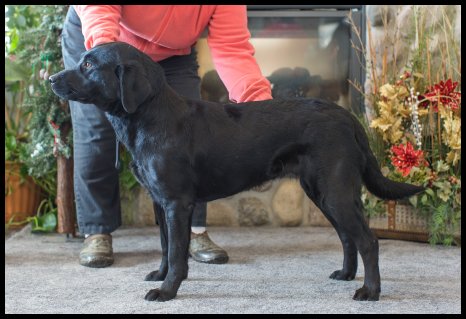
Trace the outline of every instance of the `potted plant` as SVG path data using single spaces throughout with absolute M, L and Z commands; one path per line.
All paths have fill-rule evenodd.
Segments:
M 402 206 L 398 212 L 394 202 L 388 203 L 387 229 L 373 225 L 380 235 L 391 237 L 396 234 L 407 239 L 428 239 L 432 243 L 450 244 L 454 241 L 459 242 L 459 231 L 461 215 L 461 93 L 457 90 L 458 84 L 450 79 L 428 86 L 420 93 L 414 90 L 416 80 L 421 76 L 405 72 L 399 81 L 393 84 L 385 84 L 380 89 L 380 100 L 377 105 L 377 115 L 370 123 L 370 127 L 375 129 L 376 133 L 381 135 L 383 143 L 388 147 L 382 170 L 389 179 L 421 185 L 427 188 L 424 193 L 411 197 L 408 202 L 399 202 Z M 365 204 L 372 207 L 372 213 L 377 206 L 376 200 L 368 198 L 369 194 L 363 194 Z M 404 214 L 401 218 L 395 214 Z M 396 228 L 397 218 L 399 224 Z
M 52 200 L 56 191 L 56 184 L 55 180 L 56 169 L 52 169 L 42 178 L 36 178 L 30 173 L 31 168 L 37 166 L 37 161 L 30 157 L 36 153 L 30 151 L 30 145 L 33 141 L 32 137 L 37 134 L 33 131 L 35 119 L 34 113 L 38 111 L 30 107 L 28 101 L 35 92 L 33 83 L 38 71 L 30 67 L 29 60 L 21 58 L 21 53 L 27 48 L 31 46 L 31 42 L 24 39 L 29 30 L 37 26 L 40 21 L 41 13 L 37 10 L 37 6 L 17 5 L 7 5 L 5 15 L 5 51 L 6 55 L 5 64 L 5 197 L 5 217 L 6 227 L 15 227 L 31 222 L 33 231 L 53 231 L 56 226 L 56 209 Z
M 373 67 L 368 73 L 372 84 L 372 90 L 366 96 L 371 112 L 364 121 L 370 140 L 371 145 L 377 156 L 384 175 L 391 179 L 424 186 L 426 191 L 410 198 L 404 202 L 394 202 L 384 203 L 364 190 L 362 196 L 371 227 L 379 237 L 420 240 L 428 240 L 431 244 L 440 243 L 447 244 L 460 243 L 461 203 L 461 76 L 460 47 L 453 33 L 452 25 L 445 5 L 439 20 L 435 23 L 428 20 L 428 11 L 412 5 L 412 26 L 411 39 L 415 45 L 411 46 L 406 62 L 401 70 L 398 67 L 400 61 L 387 62 L 389 56 L 396 56 L 396 52 L 389 52 L 399 47 L 396 41 L 400 41 L 399 29 L 394 31 L 393 46 L 387 46 L 377 54 L 374 48 L 370 25 L 368 29 L 369 65 L 381 64 L 382 72 L 377 73 Z M 433 55 L 430 41 L 439 29 L 447 45 L 437 45 L 439 58 Z M 389 22 L 384 27 L 389 28 Z
M 29 76 L 26 68 L 12 60 L 10 56 L 10 58 L 5 59 L 5 223 L 14 226 L 35 214 L 41 199 L 41 190 L 27 174 L 27 167 L 22 159 L 26 156 L 26 144 L 28 140 L 28 126 L 30 118 L 30 114 L 22 109 L 22 104 L 24 100 L 24 92 L 26 80 Z

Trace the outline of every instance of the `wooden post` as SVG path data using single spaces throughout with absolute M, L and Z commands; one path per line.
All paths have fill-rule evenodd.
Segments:
M 395 230 L 396 228 L 396 201 L 392 200 L 389 200 L 387 204 L 388 212 L 388 230 Z
M 71 157 L 68 159 L 60 155 L 57 158 L 57 196 L 56 201 L 58 212 L 58 224 L 57 229 L 58 233 L 72 234 L 73 238 L 75 235 L 75 211 L 74 200 L 73 177 L 73 158 Z M 71 123 L 67 122 L 62 125 L 61 132 L 63 139 L 66 139 L 71 128 Z

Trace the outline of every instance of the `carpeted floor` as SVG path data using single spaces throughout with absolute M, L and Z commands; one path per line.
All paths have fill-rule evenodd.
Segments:
M 390 240 L 380 240 L 380 267 L 382 286 L 380 302 L 359 302 L 351 300 L 354 291 L 362 286 L 364 272 L 360 258 L 356 279 L 347 283 L 327 278 L 333 271 L 341 267 L 343 251 L 334 229 L 317 227 L 287 228 L 230 228 L 210 227 L 209 232 L 214 241 L 228 251 L 230 258 L 229 264 L 219 265 L 201 264 L 189 259 L 189 277 L 182 284 L 175 299 L 164 303 L 144 301 L 144 296 L 148 290 L 159 287 L 160 283 L 142 281 L 145 275 L 159 266 L 161 252 L 157 228 L 121 228 L 113 234 L 115 259 L 114 266 L 102 269 L 93 269 L 80 266 L 76 258 L 83 243 L 78 241 L 66 242 L 64 235 L 33 235 L 27 227 L 5 240 L 5 313 L 368 313 L 382 314 L 387 313 L 461 313 L 461 247 L 431 246 L 427 244 Z

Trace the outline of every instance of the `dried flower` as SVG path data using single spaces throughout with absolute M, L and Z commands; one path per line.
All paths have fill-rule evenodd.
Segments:
M 409 91 L 403 86 L 394 86 L 390 84 L 385 84 L 379 89 L 381 100 L 376 103 L 379 109 L 379 117 L 371 121 L 370 127 L 375 128 L 381 131 L 383 136 L 383 139 L 393 144 L 398 142 L 403 135 L 402 125 L 404 118 L 409 118 L 410 110 L 406 108 L 403 102 L 409 95 Z
M 461 119 L 459 116 L 455 116 L 453 111 L 447 110 L 441 113 L 443 120 L 442 128 L 443 128 L 441 136 L 444 144 L 448 146 L 449 150 L 446 158 L 446 162 L 454 165 L 458 164 L 461 157 Z

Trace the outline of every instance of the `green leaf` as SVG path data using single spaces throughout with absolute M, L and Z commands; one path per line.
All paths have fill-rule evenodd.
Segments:
M 433 219 L 434 224 L 438 226 L 443 224 L 443 212 L 440 210 L 438 210 L 434 212 Z
M 433 190 L 430 188 L 426 188 L 425 191 L 425 193 L 429 194 L 431 197 L 435 198 L 435 194 Z
M 30 219 L 32 223 L 32 227 L 31 231 L 34 232 L 52 232 L 55 230 L 57 223 L 57 219 L 54 211 L 50 211 L 41 216 L 35 216 Z
M 16 138 L 14 135 L 10 134 L 7 133 L 6 137 L 5 135 L 5 149 L 10 150 L 8 151 L 13 152 L 16 148 L 17 144 L 16 143 Z
M 449 195 L 449 194 L 444 192 L 438 191 L 438 196 L 442 201 L 446 202 L 448 201 L 450 196 Z
M 410 198 L 408 199 L 412 206 L 416 208 L 417 207 L 418 197 L 416 196 L 410 196 L 412 197 L 408 197 Z
M 57 226 L 57 220 L 56 216 L 54 212 L 49 212 L 40 217 L 42 218 L 42 224 L 45 231 L 49 232 L 53 232 L 54 231 L 56 226 Z
M 436 191 L 438 197 L 442 199 L 444 202 L 448 201 L 449 198 L 451 194 L 451 184 L 448 182 L 435 182 L 434 185 L 439 188 L 438 189 L 437 192 Z
M 445 172 L 449 170 L 449 165 L 443 162 L 443 160 L 438 160 L 440 161 L 437 161 L 435 166 L 437 167 L 434 169 L 438 172 Z
M 424 205 L 426 205 L 427 201 L 427 196 L 425 193 L 421 198 L 421 203 Z
M 15 29 L 10 35 L 10 43 L 8 53 L 13 53 L 16 49 L 18 45 L 19 41 L 19 37 Z
M 19 15 L 17 19 L 17 23 L 19 27 L 25 27 L 26 25 L 26 19 L 23 15 Z

